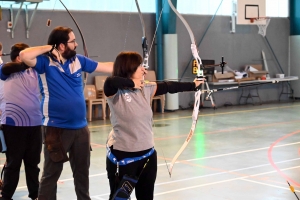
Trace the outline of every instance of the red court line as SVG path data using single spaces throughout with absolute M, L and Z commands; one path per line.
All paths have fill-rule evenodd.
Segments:
M 91 143 L 92 148 L 104 148 L 107 146 L 105 145 L 97 144 L 95 143 Z
M 293 132 L 282 137 L 275 141 L 270 147 L 268 151 L 268 158 L 270 163 L 277 172 L 286 180 L 290 182 L 299 187 L 300 187 L 300 184 L 289 177 L 285 174 L 278 168 L 274 162 L 272 157 L 272 153 L 274 146 L 275 146 L 280 142 L 289 137 L 295 134 L 300 133 L 300 130 Z

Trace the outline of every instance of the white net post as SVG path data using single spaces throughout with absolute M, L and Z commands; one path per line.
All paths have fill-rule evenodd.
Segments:
M 258 34 L 262 35 L 264 38 L 266 35 L 267 28 L 270 22 L 270 18 L 265 18 L 267 19 L 264 19 L 266 23 L 264 24 L 257 24 L 259 31 L 258 29 Z

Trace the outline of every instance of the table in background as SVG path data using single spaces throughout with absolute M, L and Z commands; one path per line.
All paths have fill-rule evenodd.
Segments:
M 298 76 L 287 76 L 289 77 L 279 78 L 272 78 L 265 80 L 255 80 L 251 81 L 235 82 L 209 82 L 207 83 L 211 86 L 221 86 L 225 88 L 226 86 L 231 87 L 238 85 L 255 84 L 252 86 L 246 87 L 242 87 L 242 93 L 240 97 L 239 102 L 240 103 L 243 98 L 246 98 L 246 103 L 249 98 L 251 98 L 253 103 L 254 103 L 253 97 L 254 98 L 255 97 L 259 98 L 261 105 L 261 100 L 259 96 L 258 89 L 259 86 L 262 86 L 258 84 L 261 83 L 261 84 L 268 83 L 272 83 L 276 81 L 278 81 L 281 83 L 282 87 L 279 97 L 279 101 L 282 94 L 291 94 L 293 99 L 294 99 L 294 96 L 293 91 L 290 85 L 290 91 L 285 92 L 284 89 L 284 83 L 288 83 L 291 81 L 297 80 L 299 79 Z M 255 90 L 256 92 L 256 94 L 251 94 L 251 90 Z M 204 100 L 204 95 L 202 95 L 202 103 Z M 257 84 L 259 85 L 254 85 Z

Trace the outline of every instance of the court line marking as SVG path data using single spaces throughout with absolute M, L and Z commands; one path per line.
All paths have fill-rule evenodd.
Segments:
M 98 196 L 91 196 L 91 198 L 95 198 L 99 200 L 107 200 Z M 74 200 L 78 200 L 76 199 L 78 198 L 74 199 Z M 109 194 L 108 193 L 108 195 L 109 195 Z
M 264 150 L 270 148 L 268 147 L 262 147 L 264 148 L 259 148 L 255 149 L 242 151 L 229 153 L 227 154 L 222 154 L 214 156 L 203 157 L 201 158 L 191 159 L 179 161 L 175 162 L 178 163 L 185 164 L 181 162 L 189 162 L 194 161 L 220 157 L 234 155 L 238 154 L 251 152 L 256 151 Z M 292 145 L 299 144 L 300 142 L 294 142 L 296 143 L 291 143 L 279 145 L 274 146 L 275 148 L 279 147 L 283 147 Z M 89 175 L 90 178 L 93 177 L 101 176 L 106 175 L 106 172 L 97 174 L 91 175 Z M 291 162 L 289 161 L 300 160 L 297 158 L 295 159 L 288 160 L 276 162 L 275 163 Z M 73 181 L 73 178 L 68 178 L 70 179 L 60 179 L 59 182 Z M 271 165 L 269 164 L 262 164 L 264 165 L 260 165 L 249 167 L 250 168 L 258 168 L 256 167 Z M 158 166 L 158 167 L 167 165 L 164 163 L 156 165 Z M 26 187 L 28 186 L 21 186 L 16 189 L 28 188 Z M 237 169 L 238 172 L 244 169 L 248 169 L 248 168 Z M 224 173 L 227 173 L 225 172 L 219 172 L 221 173 L 216 173 L 216 175 Z M 233 169 L 232 172 L 236 171 L 235 169 L 234 171 Z M 210 175 L 206 175 L 204 176 L 208 176 Z
M 236 128 L 230 128 L 222 130 L 217 130 L 204 132 L 198 133 L 196 131 L 194 135 L 205 135 L 212 134 L 229 132 L 245 130 L 257 128 L 264 128 L 272 126 L 272 127 L 284 125 L 288 124 L 299 123 L 300 121 L 300 120 L 296 120 L 290 121 L 291 120 L 287 121 L 283 121 L 271 123 L 266 124 L 262 124 L 254 126 L 244 126 Z M 155 137 L 154 139 L 155 141 L 168 140 L 172 138 L 181 138 L 186 137 L 186 134 L 182 134 L 180 135 L 175 135 L 164 137 Z
M 247 110 L 237 111 L 220 113 L 216 114 L 212 113 L 213 114 L 201 114 L 198 116 L 209 116 L 214 115 L 214 116 L 218 115 L 231 114 L 245 112 L 254 112 L 258 110 L 269 110 L 278 109 L 295 107 L 299 107 L 300 105 L 294 105 L 290 106 L 276 107 L 259 109 Z M 264 148 L 260 148 L 252 150 L 241 151 L 239 152 L 235 152 L 227 154 L 223 154 L 215 156 L 212 156 L 194 159 L 184 160 L 188 162 L 191 161 L 206 159 L 218 157 L 232 155 L 249 152 L 263 150 L 267 148 L 265 146 Z M 191 118 L 191 116 L 185 116 L 187 117 L 170 118 L 166 119 L 162 119 L 152 120 L 155 121 L 163 121 L 180 119 L 187 118 Z M 107 124 L 109 125 L 91 126 L 88 127 L 90 128 L 98 128 L 102 127 L 111 126 L 111 124 Z M 297 143 L 292 143 L 288 144 L 275 146 L 275 147 L 286 146 L 287 146 L 300 143 L 300 142 L 295 142 Z M 88 177 L 94 177 L 99 176 L 106 175 L 106 173 L 101 173 L 99 174 L 91 175 Z M 68 179 L 58 180 L 60 181 L 70 181 L 74 179 L 72 178 Z M 16 189 L 28 188 L 26 187 L 28 186 L 22 186 L 17 188 Z M 225 172 L 219 172 L 221 173 L 216 173 L 216 175 L 222 173 L 227 173 Z M 157 166 L 161 166 L 166 164 L 160 164 Z M 296 190 L 294 190 L 298 192 L 300 191 Z M 237 170 L 232 170 L 235 171 Z M 106 195 L 108 194 L 103 194 Z
M 71 178 L 67 178 L 69 179 L 60 179 L 58 180 L 58 184 L 60 184 L 68 181 L 72 181 L 75 179 Z M 96 174 L 92 175 L 89 175 L 89 178 L 101 176 L 107 175 L 107 173 L 105 172 L 103 173 Z M 16 190 L 19 189 L 27 188 L 27 185 L 23 186 L 21 186 L 16 188 Z
M 283 187 L 271 184 L 263 183 L 264 182 L 255 181 L 247 179 L 241 179 L 244 181 L 250 182 L 254 183 L 268 186 L 277 188 L 281 189 L 290 190 L 289 187 Z M 295 192 L 300 192 L 299 190 L 295 190 Z
M 216 181 L 211 183 L 201 184 L 193 186 L 182 188 L 173 190 L 165 191 L 167 192 L 154 193 L 154 196 L 159 196 L 176 192 L 183 191 L 196 188 L 208 186 L 217 184 L 230 182 L 238 180 L 241 180 L 259 184 L 263 185 L 277 188 L 286 190 L 290 190 L 289 187 L 283 187 L 265 183 L 260 182 L 251 180 L 248 179 L 250 178 L 263 175 L 272 173 L 276 173 L 275 169 L 274 171 L 270 171 L 256 174 L 252 175 L 249 175 L 241 177 L 223 180 L 224 181 Z M 283 171 L 300 168 L 300 166 L 297 166 L 293 167 L 282 169 Z M 97 195 L 92 197 L 99 197 L 109 195 L 109 194 L 106 193 L 106 194 Z M 295 190 L 295 192 L 300 192 L 300 190 Z M 155 184 L 155 186 L 158 186 L 160 184 Z M 137 198 L 132 198 L 130 199 L 134 200 Z
M 237 178 L 229 179 L 221 181 L 212 182 L 212 183 L 201 184 L 193 186 L 177 189 L 159 193 L 155 193 L 154 196 L 158 196 L 172 193 L 180 191 L 182 191 L 196 188 L 203 187 L 207 186 L 212 185 L 229 182 L 237 180 L 244 180 L 244 179 L 253 177 L 263 175 L 272 173 L 276 173 L 278 171 L 273 170 L 273 171 L 266 172 L 257 174 L 251 175 L 246 176 Z M 284 171 L 297 168 L 300 168 L 300 166 L 295 166 L 297 167 L 294 167 L 282 169 Z M 287 190 L 290 190 L 289 187 L 285 188 L 278 186 L 275 187 Z M 268 186 L 273 186 L 270 184 L 265 184 Z M 296 192 L 300 192 L 300 190 L 295 190 Z
M 211 131 L 200 133 L 196 133 L 193 135 L 199 135 L 206 134 L 204 135 L 211 134 L 228 132 L 239 131 L 252 128 L 258 128 L 274 126 L 278 126 L 287 124 L 298 123 L 300 122 L 300 120 L 294 120 L 292 121 L 288 121 L 282 122 L 284 121 L 274 123 L 264 124 L 259 125 L 255 126 L 248 126 L 236 128 L 231 128 L 223 130 L 219 130 Z M 174 138 L 181 138 L 186 137 L 186 134 L 180 134 L 182 135 L 178 135 L 163 137 L 154 137 L 154 140 L 157 141 L 168 140 Z M 104 145 L 95 143 L 91 143 L 94 145 L 93 148 L 103 148 L 106 146 Z
M 240 113 L 249 112 L 254 112 L 266 110 L 283 109 L 287 108 L 300 107 L 300 105 L 291 105 L 289 106 L 276 107 L 264 108 L 256 109 L 246 110 L 234 111 L 226 112 L 222 112 L 215 114 L 217 113 L 202 114 L 197 115 L 200 117 L 207 116 L 214 116 L 230 114 Z M 182 119 L 191 118 L 190 114 L 189 116 L 178 117 L 174 118 L 166 118 L 156 119 L 152 121 L 154 122 L 159 122 L 164 121 L 175 120 Z M 90 125 L 88 126 L 90 129 L 99 128 L 110 126 L 112 125 L 110 124 L 103 124 L 105 125 L 100 125 L 96 126 Z
M 229 174 L 232 172 L 242 171 L 245 170 L 257 168 L 266 166 L 270 166 L 270 163 L 266 164 L 265 164 L 243 168 L 227 171 L 215 173 L 199 176 L 188 178 L 177 180 L 165 182 L 159 183 L 154 184 L 157 185 L 162 185 L 175 183 L 185 181 L 202 178 L 224 174 Z M 300 160 L 300 158 L 297 158 L 293 159 L 276 162 L 274 163 L 278 164 L 295 161 Z M 101 176 L 105 176 L 108 174 L 105 172 L 103 173 L 96 174 L 92 175 L 89 175 L 89 178 Z M 73 178 L 70 178 L 66 179 L 61 179 L 57 182 L 63 183 L 64 182 L 71 181 L 75 180 Z M 18 189 L 16 190 L 20 189 L 27 188 L 27 186 L 21 186 L 16 188 Z
M 193 159 L 185 160 L 189 162 L 190 161 L 206 159 L 220 157 L 225 156 L 238 154 L 242 153 L 246 153 L 256 151 L 268 149 L 270 147 L 265 147 L 267 148 L 260 148 L 252 150 L 243 151 L 230 153 L 228 154 L 221 154 L 221 155 L 205 157 L 197 159 Z M 240 179 L 242 180 L 260 184 L 270 186 L 277 188 L 283 189 L 287 190 L 288 189 L 283 187 L 272 185 L 250 180 L 248 180 L 245 178 L 239 178 L 236 180 Z M 219 113 L 220 115 L 225 114 L 235 113 L 246 112 L 251 112 L 259 110 L 265 110 L 276 109 L 274 108 L 267 108 L 263 109 L 257 109 L 249 111 L 250 110 L 234 112 Z M 266 166 L 270 166 L 269 162 L 268 164 L 260 165 L 247 168 L 238 169 L 236 170 L 232 170 L 232 172 L 245 170 L 248 169 Z M 190 115 L 189 117 L 171 118 L 167 119 L 163 119 L 153 120 L 154 121 L 164 121 L 177 119 L 190 118 Z M 275 146 L 277 147 L 293 145 L 295 144 L 299 144 L 300 142 L 298 142 L 294 143 Z M 277 162 L 275 163 L 282 163 L 297 160 L 299 160 L 299 158 L 297 159 L 293 159 L 285 161 Z M 222 172 L 218 173 L 215 173 L 214 175 L 229 173 L 227 172 Z M 201 114 L 198 116 L 204 116 L 213 115 L 217 115 L 215 114 L 211 114 L 201 115 Z M 100 196 L 108 195 L 109 194 L 104 194 Z M 211 176 L 214 174 L 210 175 L 204 175 L 207 176 Z M 154 194 L 154 196 L 159 196 L 156 194 Z M 272 173 L 276 172 L 274 171 L 270 172 Z M 294 107 L 292 106 L 286 106 L 289 107 Z M 174 182 L 179 182 L 177 181 L 171 181 Z M 157 185 L 162 185 L 160 184 L 154 184 Z M 296 190 L 294 190 L 298 192 L 300 191 Z M 163 165 L 165 164 L 160 164 Z M 234 180 L 236 179 L 231 179 Z
M 259 165 L 243 168 L 227 171 L 220 172 L 209 174 L 199 176 L 188 178 L 176 180 L 165 182 L 155 184 L 158 185 L 162 185 L 175 183 L 179 182 L 192 180 L 195 179 L 203 178 L 213 176 L 225 174 L 232 174 L 234 172 L 242 171 L 251 169 L 263 167 L 267 166 L 271 166 L 270 163 L 265 164 Z M 288 160 L 276 162 L 276 164 L 279 164 L 289 162 L 300 160 L 300 158 L 298 158 L 294 159 Z
M 268 159 L 270 163 L 273 167 L 282 177 L 286 179 L 286 181 L 288 181 L 295 185 L 299 187 L 300 185 L 299 183 L 282 172 L 281 173 L 281 169 L 277 167 L 273 160 L 272 154 L 273 152 L 273 148 L 280 142 L 281 142 L 287 138 L 300 133 L 300 130 L 296 130 L 298 131 L 295 131 L 291 133 L 287 134 L 284 136 L 278 139 L 273 143 L 271 145 L 268 151 Z
M 252 152 L 257 151 L 265 150 L 271 148 L 269 147 L 264 147 L 260 148 L 248 150 L 240 151 L 224 154 L 221 154 L 213 156 L 210 156 L 199 158 L 192 159 L 182 160 L 186 162 L 201 160 L 213 158 L 217 158 L 227 156 L 235 155 L 239 154 Z M 288 146 L 299 144 L 300 144 L 300 142 L 293 142 L 295 143 L 290 143 L 279 145 L 274 146 L 274 148 L 276 148 Z M 163 166 L 167 165 L 164 163 L 160 163 L 162 164 L 158 164 L 158 166 Z M 180 160 L 175 163 L 179 163 L 181 162 Z M 165 158 L 165 159 L 169 160 L 167 159 L 172 160 L 169 158 Z M 162 159 L 162 157 L 160 157 L 158 158 Z

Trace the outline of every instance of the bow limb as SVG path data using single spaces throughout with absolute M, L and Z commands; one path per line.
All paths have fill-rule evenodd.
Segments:
M 170 163 L 169 172 L 171 178 L 172 170 L 176 161 L 181 154 L 187 146 L 191 139 L 194 134 L 197 122 L 199 109 L 200 103 L 201 90 L 198 89 L 195 94 L 195 102 L 193 110 L 192 119 L 192 125 L 189 133 L 185 141 L 181 147 L 175 155 Z M 190 36 L 191 42 L 191 48 L 192 54 L 194 58 L 197 62 L 198 71 L 197 72 L 197 78 L 203 78 L 203 73 L 201 69 L 202 62 L 198 53 L 197 47 L 195 43 L 195 40 L 194 35 L 190 27 L 186 21 L 182 16 L 175 8 L 171 1 L 172 0 L 168 0 L 168 2 L 171 8 L 181 20 L 187 29 Z
M 82 32 L 77 22 L 71 13 L 67 8 L 63 2 L 61 1 L 63 0 L 59 0 L 66 10 L 74 22 L 80 34 L 83 44 L 84 55 L 87 57 L 88 57 L 88 52 L 86 46 L 85 40 Z
M 143 33 L 142 41 L 143 55 L 143 67 L 147 69 L 149 68 L 148 60 L 149 58 L 148 48 L 148 44 L 146 34 L 145 24 L 144 21 L 139 5 L 138 0 L 135 0 L 136 6 L 138 10 L 139 16 L 141 22 Z
M 185 19 L 183 17 L 176 9 L 171 1 L 172 0 L 168 0 L 168 2 L 171 8 L 176 14 L 178 16 L 185 26 L 189 34 L 191 42 L 191 48 L 192 54 L 194 58 L 197 62 L 198 71 L 197 72 L 197 77 L 200 78 L 200 77 L 203 78 L 203 73 L 201 69 L 202 62 L 200 56 L 199 56 L 196 44 L 194 35 L 189 25 Z
M 200 102 L 201 90 L 197 90 L 195 94 L 195 102 L 193 110 L 192 119 L 192 125 L 189 133 L 183 144 L 176 154 L 173 158 L 170 164 L 169 170 L 169 174 L 171 178 L 172 170 L 176 161 L 181 154 L 187 146 L 191 139 L 194 134 L 194 133 L 196 126 L 198 117 Z
M 74 22 L 80 34 L 82 40 L 83 46 L 84 55 L 87 57 L 89 57 L 89 56 L 86 45 L 85 39 L 81 30 L 77 22 L 71 13 L 62 1 L 63 0 L 59 0 L 70 16 Z M 84 85 L 86 85 L 88 76 L 88 73 L 85 72 L 84 75 L 85 73 L 84 81 Z

